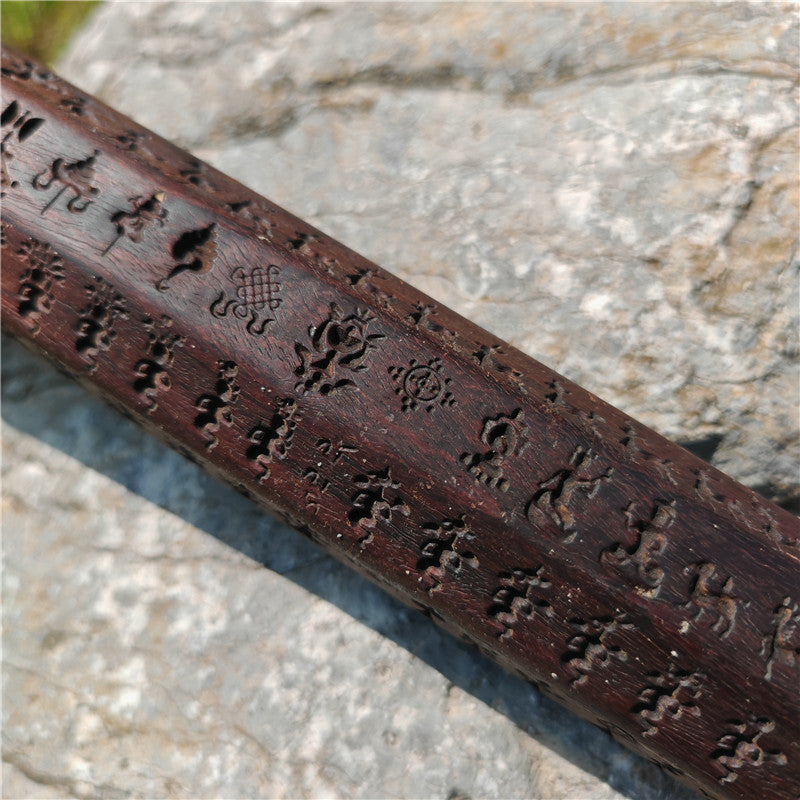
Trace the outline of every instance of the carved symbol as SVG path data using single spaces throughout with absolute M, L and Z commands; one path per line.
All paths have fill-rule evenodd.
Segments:
M 27 321 L 33 336 L 40 332 L 39 319 L 52 310 L 55 285 L 64 281 L 63 264 L 60 256 L 53 251 L 49 244 L 43 243 L 35 239 L 30 239 L 22 243 L 18 254 L 27 262 L 27 268 L 20 277 L 18 313 Z
M 333 464 L 339 462 L 345 454 L 354 454 L 358 452 L 358 448 L 344 443 L 340 441 L 335 447 L 331 441 L 327 439 L 318 439 L 316 446 L 325 456 L 330 458 Z
M 226 208 L 234 214 L 250 223 L 255 229 L 257 237 L 261 239 L 272 240 L 272 223 L 254 210 L 252 201 L 248 200 L 225 203 Z
M 522 373 L 518 370 L 508 367 L 497 360 L 497 356 L 504 355 L 504 349 L 498 344 L 486 345 L 480 343 L 478 349 L 472 353 L 472 357 L 484 368 L 493 370 L 500 373 L 510 373 L 513 378 L 520 378 Z
M 3 60 L 4 64 L 0 70 L 0 72 L 3 76 L 12 77 L 22 80 L 29 80 L 33 79 L 37 82 L 44 83 L 54 78 L 54 74 L 42 69 L 33 62 L 27 59 L 22 59 L 9 52 L 3 54 Z
M 565 399 L 566 394 L 572 394 L 563 387 L 559 381 L 554 379 L 548 382 L 547 387 L 551 390 L 543 396 L 548 406 L 554 409 L 561 408 L 573 408 Z
M 275 462 L 286 459 L 288 452 L 292 445 L 294 434 L 299 418 L 299 412 L 297 404 L 293 399 L 283 399 L 278 401 L 277 407 L 269 422 L 262 419 L 258 425 L 252 429 L 248 435 L 248 440 L 253 444 L 247 449 L 246 457 L 261 469 L 258 480 L 262 484 L 271 474 L 270 465 Z
M 128 317 L 123 296 L 101 277 L 94 276 L 95 283 L 89 285 L 85 288 L 89 298 L 89 305 L 81 311 L 76 330 L 78 337 L 76 343 L 77 352 L 88 359 L 91 373 L 97 368 L 97 358 L 101 351 L 109 350 L 116 335 L 114 325 L 116 318 L 124 319 Z
M 129 131 L 115 137 L 115 140 L 122 149 L 130 151 L 135 151 L 139 148 L 139 143 L 145 138 L 143 134 L 135 131 Z
M 676 515 L 675 506 L 677 502 L 657 499 L 648 518 L 642 519 L 633 510 L 635 503 L 630 503 L 624 510 L 629 529 L 636 534 L 636 542 L 628 547 L 619 541 L 601 552 L 600 562 L 628 572 L 632 568 L 639 580 L 649 588 L 640 592 L 645 596 L 651 598 L 658 596 L 664 576 L 664 570 L 657 564 L 656 557 L 663 553 L 666 548 L 668 540 L 664 533 L 674 522 Z
M 723 581 L 719 576 L 715 578 L 716 566 L 706 561 L 684 568 L 684 574 L 693 574 L 690 598 L 682 607 L 697 609 L 693 619 L 697 622 L 706 610 L 718 617 L 712 627 L 713 631 L 723 639 L 728 637 L 734 628 L 738 607 L 739 598 L 733 595 L 733 580 L 730 576 Z
M 311 243 L 317 241 L 317 237 L 311 234 L 302 232 L 296 232 L 295 238 L 291 239 L 286 242 L 287 247 L 293 251 L 298 251 L 309 255 L 313 254 Z
M 435 304 L 423 304 L 419 301 L 415 303 L 415 310 L 407 316 L 407 320 L 413 323 L 414 326 L 426 329 L 443 335 L 448 338 L 455 338 L 455 332 L 446 328 L 433 320 L 432 316 L 436 310 Z
M 148 334 L 148 342 L 146 346 L 146 357 L 137 362 L 133 369 L 136 376 L 132 387 L 146 401 L 148 413 L 153 413 L 159 406 L 155 400 L 158 393 L 168 391 L 172 385 L 167 369 L 173 362 L 175 347 L 185 344 L 185 337 L 169 332 L 172 321 L 169 317 L 163 316 L 157 324 L 151 317 L 144 318 L 143 322 Z
M 473 540 L 475 536 L 466 522 L 464 513 L 457 518 L 443 520 L 439 523 L 431 523 L 423 526 L 423 530 L 432 537 L 421 546 L 422 555 L 417 564 L 417 569 L 423 572 L 420 580 L 426 590 L 430 593 L 441 590 L 443 581 L 447 573 L 458 575 L 465 566 L 478 567 L 478 560 L 474 554 L 462 548 L 465 543 Z
M 0 124 L 3 130 L 3 136 L 0 142 L 0 187 L 16 187 L 19 182 L 11 179 L 8 170 L 8 164 L 15 156 L 13 149 L 15 138 L 17 142 L 22 143 L 36 132 L 44 123 L 44 119 L 30 116 L 30 111 L 20 112 L 20 107 L 17 101 L 13 100 L 3 111 L 0 117 Z M 4 196 L 6 191 L 1 191 L 0 196 Z
M 710 753 L 710 758 L 722 768 L 725 774 L 718 779 L 721 784 L 734 782 L 738 776 L 737 771 L 747 766 L 758 767 L 769 761 L 784 766 L 787 762 L 786 756 L 778 750 L 767 750 L 760 743 L 760 739 L 774 730 L 776 724 L 767 718 L 750 715 L 746 721 L 735 719 L 727 721 L 728 732 L 717 740 L 718 748 Z
M 569 507 L 573 495 L 579 490 L 587 492 L 587 498 L 593 498 L 599 490 L 602 483 L 610 481 L 613 474 L 613 467 L 593 475 L 588 474 L 591 466 L 598 457 L 590 450 L 578 445 L 571 454 L 568 467 L 557 471 L 544 480 L 538 483 L 538 488 L 526 507 L 526 516 L 534 522 L 538 512 L 549 516 L 564 535 L 563 543 L 572 543 L 578 534 L 574 516 Z
M 346 276 L 350 286 L 356 286 L 363 281 L 375 276 L 374 270 L 370 269 L 359 269 L 354 273 Z
M 84 97 L 76 96 L 71 96 L 65 98 L 60 101 L 59 106 L 65 110 L 78 116 L 82 116 L 85 110 L 86 104 L 86 100 Z
M 504 639 L 510 638 L 514 632 L 514 626 L 522 619 L 531 620 L 538 613 L 549 618 L 554 618 L 553 609 L 549 603 L 536 595 L 542 590 L 549 590 L 553 584 L 545 575 L 543 565 L 533 570 L 518 568 L 500 575 L 500 586 L 495 590 L 488 613 L 505 629 L 497 636 Z
M 506 492 L 510 485 L 509 481 L 503 476 L 502 467 L 507 460 L 520 454 L 526 446 L 525 436 L 527 432 L 527 426 L 524 422 L 524 414 L 518 407 L 510 416 L 503 414 L 485 420 L 480 436 L 482 442 L 490 448 L 486 453 L 462 454 L 461 459 L 467 470 L 477 481 Z
M 609 644 L 607 640 L 611 635 L 623 630 L 629 630 L 635 627 L 632 623 L 627 622 L 625 613 L 619 613 L 614 616 L 606 616 L 593 618 L 588 621 L 578 618 L 571 619 L 570 624 L 578 633 L 568 640 L 566 651 L 561 658 L 573 676 L 570 682 L 574 685 L 582 685 L 588 681 L 588 675 L 594 667 L 603 668 L 607 667 L 612 657 L 620 661 L 627 661 L 627 653 L 618 646 Z
M 369 473 L 355 477 L 354 482 L 358 489 L 351 498 L 352 508 L 348 514 L 348 521 L 350 525 L 368 529 L 367 533 L 358 540 L 362 546 L 373 542 L 373 530 L 380 521 L 391 522 L 394 513 L 398 512 L 406 516 L 410 515 L 410 510 L 400 495 L 388 496 L 388 491 L 400 488 L 400 484 L 392 478 L 390 468 L 388 467 L 382 471 Z
M 35 176 L 32 182 L 33 187 L 38 190 L 47 190 L 55 183 L 61 184 L 62 188 L 53 196 L 40 213 L 44 215 L 63 193 L 69 190 L 75 195 L 67 202 L 67 209 L 72 213 L 83 213 L 93 201 L 90 197 L 96 197 L 99 193 L 99 189 L 91 185 L 95 171 L 95 161 L 100 152 L 95 150 L 93 154 L 85 159 L 74 162 L 67 162 L 62 158 L 57 158 L 53 163 L 49 171 L 45 170 Z
M 133 211 L 118 211 L 110 217 L 116 228 L 116 236 L 103 252 L 105 256 L 114 247 L 121 237 L 125 236 L 133 242 L 138 243 L 142 241 L 146 229 L 152 224 L 157 224 L 163 228 L 168 215 L 167 211 L 163 206 L 166 194 L 162 191 L 156 191 L 149 199 L 139 196 L 135 197 L 128 200 L 133 206 Z
M 699 699 L 702 694 L 702 687 L 706 676 L 700 672 L 679 671 L 672 663 L 667 672 L 651 672 L 647 674 L 648 685 L 637 694 L 641 702 L 631 709 L 632 713 L 637 713 L 646 729 L 642 732 L 642 736 L 654 736 L 660 731 L 659 724 L 668 719 L 679 720 L 685 713 L 697 717 L 701 716 L 700 708 L 692 701 Z
M 213 267 L 216 251 L 215 222 L 204 228 L 185 232 L 172 245 L 171 251 L 174 261 L 178 263 L 171 269 L 166 278 L 157 281 L 156 288 L 163 293 L 170 288 L 170 281 L 180 274 L 187 271 L 199 274 L 207 273 Z
M 279 267 L 271 264 L 266 267 L 258 266 L 248 272 L 240 266 L 231 273 L 231 279 L 237 283 L 236 299 L 228 299 L 222 291 L 210 308 L 212 315 L 222 319 L 229 313 L 239 319 L 248 319 L 245 330 L 253 336 L 263 335 L 268 324 L 275 321 L 273 317 L 259 317 L 264 308 L 275 310 L 282 302 L 279 296 L 280 284 L 274 279 L 280 275 Z
M 761 523 L 761 531 L 775 543 L 789 547 L 797 547 L 800 543 L 800 538 L 797 537 L 791 538 L 784 533 L 775 517 L 769 509 L 754 502 L 753 507 L 756 513 L 762 518 Z
M 772 624 L 773 630 L 762 639 L 762 645 L 760 655 L 768 657 L 765 672 L 765 679 L 769 681 L 772 677 L 772 672 L 774 664 L 784 663 L 792 667 L 800 663 L 800 615 L 797 603 L 787 596 L 781 602 L 774 610 L 772 616 Z
M 434 358 L 429 361 L 427 365 L 421 364 L 412 358 L 408 367 L 393 366 L 388 369 L 389 373 L 396 384 L 395 392 L 401 396 L 403 412 L 410 412 L 421 406 L 428 412 L 432 412 L 436 407 L 448 407 L 455 404 L 455 400 L 447 388 L 452 381 L 441 376 L 442 363 L 440 359 Z
M 310 326 L 309 331 L 313 352 L 297 342 L 295 348 L 302 361 L 294 372 L 302 380 L 295 386 L 305 394 L 316 392 L 326 396 L 348 387 L 357 387 L 353 379 L 341 377 L 342 373 L 355 373 L 367 369 L 365 362 L 371 350 L 376 348 L 376 342 L 384 339 L 385 335 L 367 333 L 374 317 L 369 310 L 356 309 L 355 313 L 345 316 L 341 308 L 335 303 L 331 303 L 329 317 L 319 326 Z
M 632 452 L 642 452 L 642 449 L 639 443 L 640 439 L 636 427 L 629 423 L 621 430 L 625 435 L 619 441 L 626 449 Z
M 207 179 L 207 169 L 205 164 L 197 160 L 191 159 L 186 168 L 180 170 L 179 173 L 182 178 L 195 186 L 208 190 L 213 190 L 212 186 Z
M 194 426 L 204 434 L 207 440 L 206 449 L 210 452 L 219 443 L 216 433 L 223 424 L 229 427 L 233 424 L 233 406 L 238 398 L 240 389 L 235 380 L 238 374 L 238 366 L 232 361 L 217 360 L 217 378 L 213 392 L 203 394 L 195 401 L 195 408 L 199 412 L 194 420 Z
M 307 508 L 317 515 L 321 507 L 322 495 L 326 493 L 331 485 L 331 481 L 323 477 L 320 471 L 323 462 L 319 462 L 314 466 L 310 466 L 305 469 L 302 476 L 309 485 L 305 495 Z M 316 448 L 333 464 L 337 463 L 347 454 L 352 454 L 359 452 L 357 448 L 340 441 L 335 446 L 329 439 L 319 439 L 316 444 Z

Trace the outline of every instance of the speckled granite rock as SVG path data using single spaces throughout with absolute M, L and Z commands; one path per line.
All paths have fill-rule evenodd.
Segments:
M 668 436 L 690 443 L 736 478 L 784 502 L 797 502 L 797 166 L 797 8 L 796 4 L 316 5 L 126 3 L 103 7 L 60 66 L 65 76 L 265 194 Z M 691 798 L 689 791 L 435 629 L 165 449 L 8 342 L 3 361 L 4 797 L 386 797 Z

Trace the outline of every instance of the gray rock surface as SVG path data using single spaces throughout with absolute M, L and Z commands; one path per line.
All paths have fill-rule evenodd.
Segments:
M 798 319 L 798 15 L 794 3 L 321 5 L 128 3 L 103 6 L 60 65 L 64 76 L 189 149 L 661 432 L 691 444 L 734 477 L 785 503 L 798 503 Z M 471 797 L 689 799 L 691 792 L 432 627 L 155 442 L 10 342 L 3 357 L 4 797 Z

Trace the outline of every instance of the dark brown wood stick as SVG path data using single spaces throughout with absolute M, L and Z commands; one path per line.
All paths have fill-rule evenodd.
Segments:
M 797 700 L 800 659 L 800 532 L 797 520 L 579 387 L 473 325 L 301 221 L 24 59 L 4 51 L 2 119 L 3 325 L 185 454 L 214 471 L 342 559 L 560 701 L 710 796 L 796 798 L 800 792 L 800 729 Z

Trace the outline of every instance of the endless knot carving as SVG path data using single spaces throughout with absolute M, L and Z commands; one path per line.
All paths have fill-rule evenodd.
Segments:
M 228 299 L 222 291 L 209 310 L 215 317 L 223 318 L 229 313 L 240 320 L 248 319 L 245 330 L 253 336 L 263 335 L 268 324 L 275 321 L 273 317 L 261 315 L 265 308 L 274 311 L 280 306 L 282 301 L 279 295 L 281 286 L 276 279 L 280 274 L 280 268 L 270 263 L 266 268 L 260 265 L 248 271 L 241 267 L 231 272 L 231 278 L 236 284 L 236 299 Z
M 800 663 L 800 615 L 797 603 L 787 596 L 781 602 L 773 611 L 772 620 L 773 630 L 762 639 L 761 655 L 768 657 L 765 672 L 765 679 L 769 681 L 772 677 L 773 665 L 783 663 L 793 667 Z
M 727 638 L 731 633 L 735 624 L 739 600 L 733 593 L 733 580 L 730 576 L 723 581 L 716 573 L 715 565 L 708 562 L 703 562 L 684 568 L 684 574 L 693 574 L 690 599 L 682 607 L 697 609 L 693 619 L 697 622 L 706 611 L 716 615 L 716 619 L 711 629 L 721 638 Z
M 355 485 L 358 489 L 351 498 L 352 508 L 347 516 L 350 525 L 368 529 L 367 533 L 358 540 L 362 546 L 373 542 L 373 530 L 380 521 L 391 522 L 394 513 L 398 512 L 407 517 L 411 511 L 402 498 L 393 491 L 400 488 L 400 484 L 392 478 L 391 471 L 389 467 L 381 471 L 368 473 L 354 478 Z M 392 496 L 388 493 L 392 490 Z
M 146 403 L 147 413 L 152 413 L 159 407 L 155 399 L 158 393 L 168 391 L 171 387 L 171 380 L 167 370 L 173 361 L 175 348 L 185 343 L 185 337 L 169 332 L 173 322 L 169 317 L 163 316 L 157 323 L 150 317 L 144 318 L 143 322 L 148 334 L 148 341 L 146 347 L 146 357 L 138 361 L 134 367 L 135 378 L 133 384 L 134 389 Z
M 510 416 L 503 414 L 485 419 L 480 436 L 481 441 L 490 448 L 485 453 L 462 454 L 461 461 L 470 473 L 477 481 L 506 492 L 511 484 L 503 474 L 503 465 L 511 458 L 519 455 L 526 446 L 525 436 L 527 432 L 523 411 L 517 407 Z
M 549 590 L 553 585 L 544 572 L 544 567 L 540 566 L 533 570 L 518 568 L 500 575 L 500 586 L 494 592 L 493 601 L 488 613 L 505 629 L 497 636 L 504 639 L 509 638 L 514 634 L 514 627 L 520 619 L 533 619 L 537 612 L 541 615 L 550 618 L 554 617 L 553 609 L 547 601 L 536 595 L 543 590 Z
M 619 613 L 614 616 L 605 616 L 593 618 L 587 621 L 579 618 L 570 619 L 570 624 L 578 633 L 567 640 L 567 649 L 561 658 L 573 676 L 570 682 L 574 685 L 582 685 L 588 681 L 588 676 L 594 667 L 603 668 L 608 666 L 612 657 L 620 661 L 627 661 L 627 654 L 620 646 L 609 644 L 608 639 L 620 631 L 634 629 L 634 625 L 627 621 L 625 613 Z
M 636 536 L 636 542 L 628 547 L 619 541 L 601 552 L 600 559 L 601 563 L 613 566 L 625 572 L 633 572 L 637 580 L 647 587 L 641 594 L 652 599 L 658 595 L 664 578 L 664 571 L 658 564 L 656 558 L 665 551 L 668 541 L 665 532 L 673 523 L 676 517 L 675 502 L 656 499 L 649 517 L 642 519 L 634 510 L 635 503 L 630 503 L 624 510 L 628 527 Z
M 61 184 L 62 188 L 56 193 L 41 211 L 42 216 L 68 190 L 72 192 L 74 196 L 69 199 L 66 206 L 69 211 L 75 213 L 81 213 L 85 211 L 99 193 L 99 189 L 91 185 L 95 172 L 95 164 L 99 151 L 95 150 L 93 154 L 85 159 L 73 162 L 67 162 L 62 158 L 57 158 L 53 163 L 49 171 L 45 170 L 37 174 L 33 179 L 32 184 L 35 189 L 45 191 L 55 184 Z
M 248 435 L 248 440 L 252 443 L 246 453 L 247 458 L 256 464 L 261 470 L 257 480 L 262 483 L 270 477 L 271 472 L 270 465 L 276 461 L 285 460 L 292 445 L 295 431 L 299 418 L 298 404 L 291 398 L 279 400 L 276 409 L 269 422 L 262 419 L 259 424 L 252 429 Z
M 163 293 L 170 288 L 170 281 L 180 274 L 188 271 L 197 274 L 202 274 L 207 272 L 212 268 L 216 254 L 216 244 L 215 223 L 211 223 L 207 227 L 184 232 L 174 243 L 171 248 L 172 257 L 177 264 L 171 269 L 167 276 L 156 283 L 156 288 Z
M 692 701 L 699 699 L 703 691 L 702 687 L 706 676 L 700 672 L 679 671 L 672 663 L 666 673 L 656 672 L 647 673 L 648 685 L 637 694 L 641 702 L 633 707 L 632 712 L 638 714 L 646 729 L 642 731 L 642 736 L 653 736 L 659 732 L 661 723 L 668 719 L 676 720 L 687 714 L 698 718 L 701 714 L 700 708 Z
M 478 560 L 473 553 L 464 549 L 464 545 L 476 537 L 465 520 L 465 514 L 453 519 L 446 519 L 441 522 L 424 525 L 423 530 L 429 535 L 435 537 L 426 541 L 421 547 L 422 557 L 418 562 L 417 567 L 422 573 L 420 580 L 426 590 L 430 593 L 441 590 L 443 581 L 447 573 L 458 575 L 466 565 L 475 569 L 478 565 Z
M 223 424 L 229 427 L 233 424 L 233 406 L 238 398 L 240 389 L 236 381 L 238 373 L 238 366 L 232 361 L 218 360 L 217 365 L 217 378 L 213 392 L 203 394 L 195 401 L 195 407 L 198 412 L 193 424 L 207 437 L 206 448 L 210 453 L 218 443 L 217 432 Z
M 20 315 L 28 324 L 34 337 L 40 330 L 39 321 L 42 316 L 50 312 L 55 298 L 54 293 L 55 286 L 64 281 L 63 263 L 61 257 L 53 251 L 49 244 L 43 243 L 35 239 L 30 239 L 22 243 L 18 254 L 27 262 L 27 267 L 20 277 L 20 287 L 18 293 L 19 301 L 17 309 Z
M 121 294 L 101 277 L 95 277 L 94 282 L 85 288 L 89 299 L 89 305 L 81 311 L 76 330 L 78 335 L 76 346 L 77 352 L 88 359 L 90 372 L 97 369 L 97 358 L 101 351 L 108 351 L 116 335 L 114 327 L 115 319 L 127 319 L 125 302 Z
M 157 191 L 149 198 L 138 196 L 129 200 L 133 207 L 132 211 L 118 211 L 111 216 L 111 221 L 116 227 L 116 236 L 103 252 L 106 256 L 124 235 L 133 242 L 138 243 L 142 241 L 146 229 L 154 223 L 163 228 L 169 212 L 162 206 L 165 199 L 165 192 Z
M 376 349 L 376 343 L 386 337 L 382 334 L 368 332 L 374 317 L 369 310 L 356 309 L 355 313 L 346 316 L 337 303 L 331 303 L 329 317 L 321 325 L 309 327 L 312 351 L 297 342 L 295 350 L 302 361 L 294 373 L 301 379 L 295 388 L 305 394 L 313 392 L 326 396 L 345 388 L 356 387 L 355 381 L 341 375 L 356 373 L 367 369 L 366 361 L 371 350 Z
M 543 514 L 550 518 L 564 535 L 563 543 L 572 543 L 579 532 L 569 503 L 578 490 L 586 492 L 588 498 L 593 498 L 599 490 L 602 483 L 610 481 L 613 475 L 613 467 L 592 474 L 591 467 L 597 458 L 593 451 L 577 445 L 571 454 L 568 467 L 557 471 L 539 483 L 536 491 L 526 507 L 526 516 L 533 522 L 538 514 Z
M 393 366 L 389 368 L 389 373 L 396 384 L 395 392 L 401 397 L 402 410 L 409 413 L 420 406 L 430 413 L 437 407 L 448 407 L 456 404 L 451 392 L 447 388 L 452 382 L 450 378 L 445 378 L 441 375 L 442 363 L 439 358 L 433 358 L 425 365 L 411 359 L 408 367 Z
M 3 111 L 0 117 L 0 124 L 3 130 L 2 140 L 0 140 L 0 190 L 0 196 L 5 196 L 5 187 L 15 188 L 19 182 L 11 179 L 8 169 L 9 162 L 14 159 L 14 140 L 19 143 L 23 142 L 35 133 L 44 123 L 44 119 L 31 116 L 29 111 L 21 112 L 18 102 L 14 99 Z
M 781 766 L 787 763 L 786 755 L 776 749 L 765 749 L 760 742 L 761 738 L 775 730 L 775 723 L 767 718 L 750 715 L 746 721 L 735 719 L 727 721 L 728 732 L 717 740 L 718 748 L 710 753 L 710 758 L 722 768 L 725 774 L 719 778 L 719 784 L 733 783 L 738 777 L 738 771 L 746 767 L 759 767 L 770 761 Z

